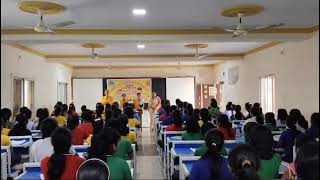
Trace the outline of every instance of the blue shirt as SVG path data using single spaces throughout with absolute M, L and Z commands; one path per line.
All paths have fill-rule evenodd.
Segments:
M 311 138 L 313 139 L 318 138 L 319 138 L 319 128 L 315 127 L 310 127 L 312 128 L 307 129 L 305 133 Z
M 138 113 L 134 113 L 134 118 L 139 120 L 140 118 Z
M 301 132 L 295 129 L 286 129 L 281 135 L 279 139 L 278 146 L 279 148 L 283 148 L 284 150 L 284 158 L 283 156 L 282 160 L 288 163 L 292 163 L 293 161 L 293 151 L 294 141 L 297 135 L 298 136 L 300 133 Z
M 173 120 L 171 116 L 168 116 L 162 123 L 161 121 L 161 125 L 169 125 L 173 124 Z
M 166 112 L 164 108 L 160 108 L 159 112 L 159 116 L 161 116 L 161 115 L 166 113 Z
M 214 178 L 215 177 L 211 177 L 211 165 L 213 162 L 209 159 L 205 160 L 199 160 L 194 163 L 192 167 L 192 169 L 190 173 L 189 180 L 213 180 Z M 220 179 L 223 180 L 229 180 L 233 179 L 228 167 L 228 161 L 226 158 L 222 157 L 222 162 L 220 168 Z

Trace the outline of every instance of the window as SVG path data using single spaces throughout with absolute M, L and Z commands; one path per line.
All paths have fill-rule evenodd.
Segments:
M 270 75 L 260 78 L 260 102 L 264 113 L 269 112 L 275 112 L 275 88 L 274 83 L 275 85 L 275 79 L 274 75 Z
M 27 107 L 32 110 L 34 107 L 34 82 L 35 81 L 22 78 L 14 78 L 13 81 L 13 115 L 17 115 L 18 114 L 21 107 L 23 106 Z
M 67 83 L 59 82 L 58 83 L 58 90 L 57 101 L 59 101 L 63 103 L 63 104 L 67 104 Z

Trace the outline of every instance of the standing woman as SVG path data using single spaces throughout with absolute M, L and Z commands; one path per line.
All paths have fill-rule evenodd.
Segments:
M 150 117 L 150 131 L 153 131 L 154 129 L 154 113 L 158 112 L 158 111 L 161 107 L 161 98 L 158 96 L 157 96 L 156 92 L 153 92 L 152 97 L 152 99 L 150 105 L 151 105 L 149 109 Z
M 69 150 L 71 146 L 71 135 L 69 130 L 65 128 L 58 128 L 53 132 L 51 140 L 54 149 L 54 153 L 49 157 L 47 157 L 41 160 L 41 172 L 43 173 L 46 180 L 57 180 L 62 179 L 75 180 L 76 178 L 76 173 L 78 168 L 84 161 L 85 160 L 79 157 L 80 156 L 75 156 L 71 154 L 69 154 Z
M 107 104 L 109 104 L 111 106 L 114 102 L 113 98 L 109 95 L 109 91 L 107 88 L 105 91 L 105 96 L 102 97 L 101 103 L 105 106 Z

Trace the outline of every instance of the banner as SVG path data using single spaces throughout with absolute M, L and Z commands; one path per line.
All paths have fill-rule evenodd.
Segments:
M 131 102 L 137 97 L 136 93 L 141 93 L 141 96 L 146 103 L 150 101 L 151 95 L 151 79 L 107 79 L 107 87 L 109 91 L 110 96 L 113 97 L 114 101 L 119 102 L 122 97 L 121 94 L 126 94 L 126 99 L 130 102 Z

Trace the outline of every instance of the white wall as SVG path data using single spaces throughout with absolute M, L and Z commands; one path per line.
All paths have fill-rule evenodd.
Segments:
M 53 109 L 53 107 L 57 101 L 57 86 L 58 82 L 63 82 L 68 83 L 68 104 L 71 100 L 71 82 L 72 70 L 63 66 L 59 64 L 46 62 L 43 58 L 32 54 L 1 43 L 1 108 L 7 107 L 11 109 L 13 105 L 12 101 L 12 79 L 14 76 L 33 79 L 35 83 L 34 98 L 34 104 L 36 109 L 40 107 L 47 107 L 51 112 Z
M 94 110 L 96 109 L 96 103 L 101 101 L 102 95 L 102 88 L 103 90 L 102 83 L 102 79 L 73 79 L 73 100 L 77 111 L 80 112 L 80 109 L 82 105 L 86 105 L 88 110 L 89 109 Z
M 274 73 L 276 77 L 275 84 L 275 97 L 276 109 L 281 108 L 285 108 L 288 110 L 295 108 L 299 108 L 308 120 L 313 112 L 319 112 L 319 32 L 315 32 L 311 39 L 299 42 L 291 42 L 283 43 L 278 45 L 247 56 L 242 61 L 228 61 L 214 66 L 214 74 L 216 82 L 225 81 L 225 83 L 222 87 L 223 105 L 230 101 L 243 106 L 245 102 L 259 102 L 259 77 Z M 235 85 L 228 85 L 227 78 L 227 71 L 229 67 L 239 66 L 239 82 Z M 225 76 L 223 76 L 223 72 L 225 72 Z

